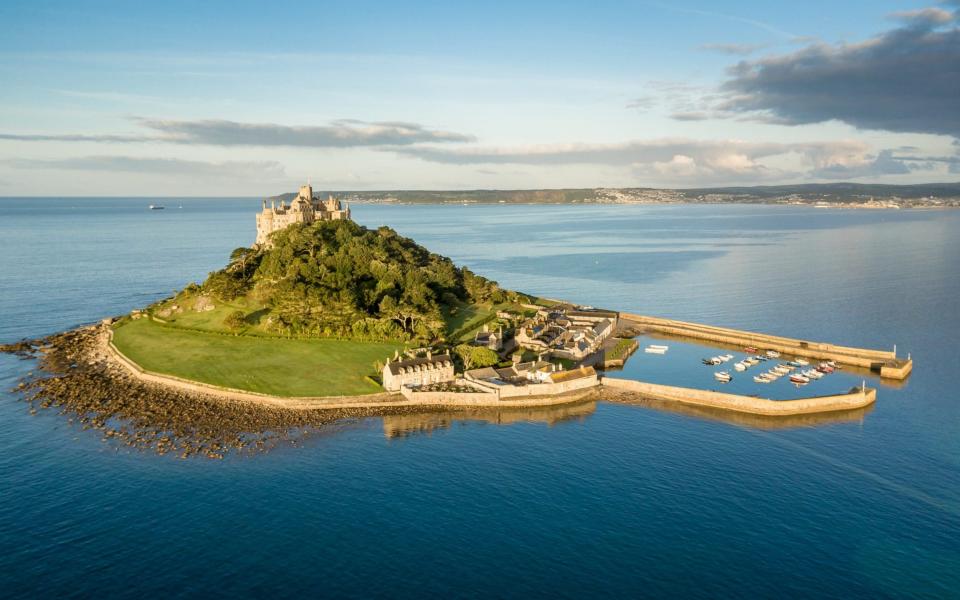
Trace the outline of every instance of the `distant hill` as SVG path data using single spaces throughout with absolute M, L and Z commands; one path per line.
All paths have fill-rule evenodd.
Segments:
M 342 200 L 363 203 L 442 204 L 475 203 L 484 204 L 660 203 L 828 203 L 857 204 L 885 202 L 895 207 L 940 206 L 960 206 L 960 182 L 905 185 L 842 183 L 671 189 L 645 188 L 604 188 L 517 190 L 448 190 L 330 191 Z M 292 200 L 296 193 L 276 195 L 275 200 Z

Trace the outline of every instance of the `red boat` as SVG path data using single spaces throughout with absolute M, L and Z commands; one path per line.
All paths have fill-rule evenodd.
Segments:
M 744 348 L 744 352 L 751 354 L 754 354 L 758 352 L 758 349 L 755 347 L 749 346 Z

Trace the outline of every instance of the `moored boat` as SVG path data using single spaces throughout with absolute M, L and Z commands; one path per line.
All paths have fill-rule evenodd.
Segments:
M 724 371 L 716 372 L 715 371 L 714 376 L 718 381 L 726 383 L 732 381 L 732 377 L 729 373 Z

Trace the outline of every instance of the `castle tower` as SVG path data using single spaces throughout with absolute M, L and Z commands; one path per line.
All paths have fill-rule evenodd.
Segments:
M 308 202 L 311 202 L 313 197 L 313 192 L 312 187 L 309 183 L 300 187 L 298 197 L 304 199 Z

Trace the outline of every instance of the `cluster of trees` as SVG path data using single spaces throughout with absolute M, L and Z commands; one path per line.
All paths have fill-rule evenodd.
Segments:
M 454 354 L 459 357 L 465 370 L 486 367 L 496 365 L 499 361 L 499 357 L 496 352 L 486 347 L 474 346 L 467 344 L 462 344 L 454 347 Z
M 513 299 L 516 293 L 503 290 L 494 282 L 454 265 L 451 259 L 432 253 L 386 226 L 371 230 L 350 221 L 329 221 L 292 226 L 273 235 L 273 248 L 239 248 L 233 251 L 228 267 L 210 274 L 202 289 L 226 302 L 247 295 L 270 307 L 270 326 L 289 333 L 424 340 L 431 341 L 442 338 L 446 331 L 445 310 L 460 303 L 495 303 Z

